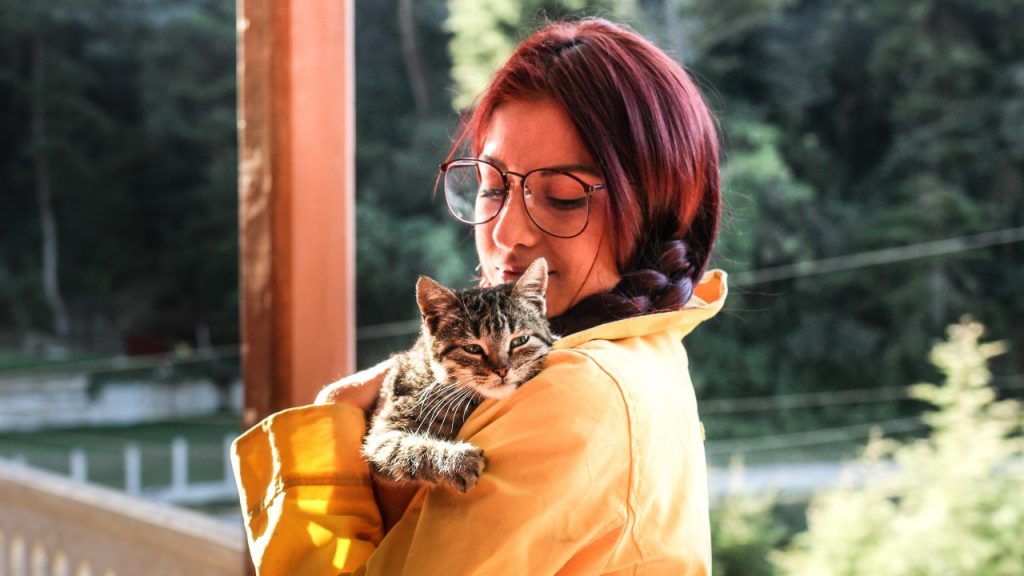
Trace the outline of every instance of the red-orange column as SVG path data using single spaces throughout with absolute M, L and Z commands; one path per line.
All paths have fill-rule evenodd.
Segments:
M 349 0 L 238 0 L 239 164 L 243 377 L 245 385 L 245 427 L 278 410 L 311 402 L 322 386 L 355 369 L 354 286 L 354 72 L 353 3 Z

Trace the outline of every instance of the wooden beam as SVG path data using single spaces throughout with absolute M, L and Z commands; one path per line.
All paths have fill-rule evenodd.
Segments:
M 242 354 L 245 393 L 243 423 L 246 428 L 275 411 L 312 402 L 321 386 L 355 370 L 354 280 L 354 8 L 352 0 L 238 0 L 239 164 Z

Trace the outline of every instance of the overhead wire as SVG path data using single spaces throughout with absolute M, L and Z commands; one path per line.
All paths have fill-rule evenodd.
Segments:
M 730 273 L 730 285 L 734 287 L 746 287 L 776 281 L 829 273 L 848 271 L 873 266 L 895 263 L 916 259 L 960 253 L 982 248 L 1024 241 L 1024 226 L 1020 226 L 976 234 L 951 237 L 938 240 L 795 263 L 755 270 Z M 357 328 L 357 341 L 412 335 L 418 330 L 421 324 L 420 320 L 403 321 L 361 326 Z

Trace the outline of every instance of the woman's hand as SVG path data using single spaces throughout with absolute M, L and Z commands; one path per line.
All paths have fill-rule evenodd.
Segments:
M 322 389 L 315 400 L 315 404 L 346 403 L 359 407 L 368 414 L 372 412 L 378 399 L 383 381 L 394 362 L 389 359 L 371 368 L 358 372 L 328 385 Z M 414 484 L 404 485 L 391 484 L 372 476 L 374 493 L 383 521 L 385 534 L 401 518 L 418 487 Z
M 383 381 L 394 362 L 388 359 L 371 368 L 358 372 L 327 385 L 319 392 L 315 400 L 315 404 L 346 403 L 359 407 L 368 414 L 373 410 L 380 392 Z

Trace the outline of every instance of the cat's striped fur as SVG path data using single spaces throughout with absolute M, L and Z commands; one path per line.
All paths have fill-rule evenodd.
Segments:
M 547 282 L 547 264 L 538 258 L 517 281 L 493 287 L 453 291 L 424 276 L 417 282 L 417 300 L 424 319 L 420 337 L 411 350 L 397 355 L 384 383 L 362 451 L 374 474 L 395 482 L 420 482 L 451 487 L 463 492 L 475 485 L 486 463 L 481 449 L 467 442 L 454 440 L 468 416 L 484 398 L 505 398 L 538 373 L 554 338 L 546 320 L 545 293 Z

